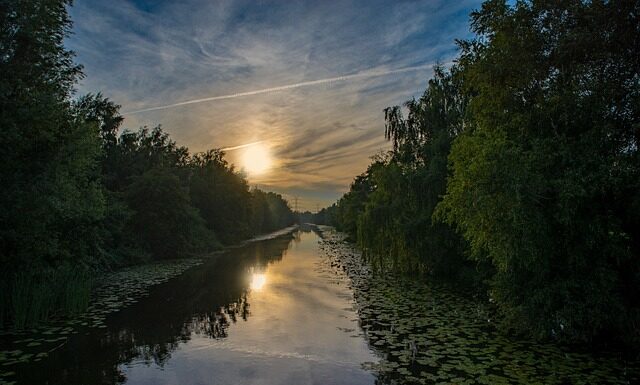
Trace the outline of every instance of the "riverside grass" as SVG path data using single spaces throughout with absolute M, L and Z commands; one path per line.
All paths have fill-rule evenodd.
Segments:
M 77 314 L 85 310 L 88 305 L 94 278 L 87 268 L 79 268 L 65 265 L 58 268 L 34 272 L 28 271 L 9 273 L 10 278 L 4 281 L 3 293 L 0 303 L 0 322 L 4 325 L 8 325 L 11 329 L 18 330 L 35 326 L 44 321 L 56 316 L 67 316 Z

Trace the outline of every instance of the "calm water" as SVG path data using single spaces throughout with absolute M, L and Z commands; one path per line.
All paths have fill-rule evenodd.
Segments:
M 347 286 L 347 278 L 322 257 L 318 247 L 318 236 L 312 232 L 298 231 L 291 235 L 251 244 L 191 269 L 178 278 L 154 288 L 148 297 L 107 319 L 107 328 L 89 331 L 75 336 L 63 347 L 51 353 L 48 359 L 17 372 L 18 384 L 155 384 L 371 384 L 375 382 L 374 375 L 360 368 L 362 363 L 379 361 L 362 336 L 353 306 L 353 294 Z

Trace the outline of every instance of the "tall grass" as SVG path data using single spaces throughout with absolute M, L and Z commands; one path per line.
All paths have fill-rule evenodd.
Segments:
M 92 277 L 88 269 L 69 266 L 63 266 L 58 268 L 35 272 L 21 272 L 4 275 L 0 281 L 0 288 L 2 292 L 0 296 L 0 324 L 16 329 L 22 329 L 34 326 L 53 317 L 76 314 L 84 310 L 88 305 L 92 284 Z

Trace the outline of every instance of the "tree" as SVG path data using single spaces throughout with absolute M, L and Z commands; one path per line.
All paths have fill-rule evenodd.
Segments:
M 191 156 L 187 148 L 178 146 L 160 126 L 151 129 L 144 127 L 134 132 L 120 129 L 123 119 L 119 112 L 119 106 L 100 94 L 89 94 L 72 101 L 73 87 L 82 75 L 81 67 L 73 63 L 73 53 L 64 48 L 63 41 L 72 26 L 67 14 L 69 1 L 2 1 L 0 4 L 0 128 L 0 144 L 5 149 L 0 156 L 0 182 L 4 189 L 0 197 L 0 302 L 0 327 L 7 322 L 18 328 L 34 324 L 57 312 L 74 312 L 86 307 L 91 287 L 91 274 L 108 268 L 138 262 L 148 256 L 155 258 L 175 258 L 219 247 L 213 229 L 227 242 L 237 241 L 251 235 L 249 215 L 252 209 L 252 198 L 246 179 L 222 159 L 223 153 L 216 150 Z M 260 207 L 269 217 L 257 230 L 273 229 L 291 221 L 291 213 L 281 196 L 267 193 Z
M 66 11 L 67 1 L 40 1 L 18 2 L 2 2 L 0 15 L 2 26 L 0 30 L 0 72 L 4 75 L 0 86 L 0 145 L 4 148 L 0 160 L 0 181 L 3 187 L 0 202 L 3 209 L 0 213 L 0 256 L 2 265 L 21 269 L 27 266 L 56 266 L 63 262 L 76 263 L 80 261 L 86 263 L 95 251 L 96 237 L 94 226 L 103 216 L 104 204 L 99 182 L 99 172 L 96 161 L 100 150 L 96 126 L 77 117 L 72 109 L 70 100 L 75 82 L 81 75 L 81 67 L 73 63 L 73 53 L 63 47 L 63 39 L 68 34 L 71 24 Z
M 36 322 L 56 310 L 76 311 L 76 306 L 65 301 L 67 288 L 74 286 L 72 280 L 83 280 L 77 286 L 88 292 L 85 275 L 76 273 L 91 266 L 100 246 L 100 235 L 96 225 L 102 220 L 104 213 L 104 198 L 102 194 L 97 159 L 101 151 L 97 126 L 77 116 L 70 102 L 75 82 L 82 76 L 81 67 L 73 63 L 73 53 L 64 47 L 63 40 L 72 25 L 67 14 L 68 1 L 10 1 L 0 3 L 0 73 L 2 77 L 0 84 L 0 145 L 4 150 L 0 156 L 0 182 L 4 191 L 0 196 L 0 264 L 4 267 L 0 273 L 0 324 L 7 320 L 20 327 Z M 68 271 L 64 279 L 69 285 L 56 285 L 51 282 L 52 276 L 59 280 Z
M 453 176 L 448 180 L 447 193 L 439 208 L 440 215 L 458 228 L 469 242 L 474 259 L 490 261 L 496 269 L 491 291 L 507 320 L 519 330 L 533 331 L 536 335 L 588 340 L 607 332 L 638 341 L 639 299 L 640 276 L 639 189 L 640 171 L 638 153 L 640 135 L 640 50 L 639 7 L 637 2 L 615 1 L 517 2 L 512 8 L 501 1 L 487 1 L 472 17 L 472 28 L 479 36 L 473 40 L 460 42 L 462 52 L 459 60 L 466 94 L 471 96 L 467 128 L 454 142 L 450 157 Z
M 182 186 L 180 180 L 170 169 L 157 167 L 150 170 L 139 176 L 135 177 L 133 182 L 125 192 L 126 202 L 133 211 L 133 215 L 128 223 L 128 230 L 139 243 L 143 250 L 151 252 L 155 258 L 181 258 L 186 254 L 204 250 L 213 243 L 214 237 L 207 231 L 204 221 L 197 210 L 191 205 L 187 189 Z
M 245 179 L 232 168 L 223 158 L 224 152 L 217 150 L 210 150 L 206 152 L 196 154 L 189 160 L 192 174 L 190 182 L 190 191 L 192 202 L 202 215 L 210 229 L 214 231 L 221 242 L 229 244 L 245 238 L 250 234 L 248 219 L 251 201 L 248 185 Z
M 427 273 L 440 278 L 459 278 L 473 267 L 464 257 L 465 243 L 450 226 L 432 219 L 435 208 L 444 193 L 448 175 L 447 161 L 452 141 L 461 130 L 467 99 L 460 91 L 461 77 L 456 74 L 456 67 L 449 72 L 438 65 L 421 99 L 407 101 L 404 106 L 408 113 L 405 119 L 401 106 L 385 108 L 385 137 L 393 143 L 393 150 L 387 154 L 376 157 L 364 175 L 357 178 L 350 190 L 338 203 L 335 219 L 340 227 L 356 237 L 366 256 L 380 268 L 390 267 L 396 270 Z

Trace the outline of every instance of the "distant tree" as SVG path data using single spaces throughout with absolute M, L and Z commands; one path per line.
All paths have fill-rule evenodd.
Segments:
M 268 232 L 283 228 L 290 225 L 294 222 L 294 216 L 286 200 L 279 194 L 272 192 L 268 192 L 265 194 L 268 216 L 270 220 L 265 222 L 261 231 L 262 232 Z M 261 191 L 256 189 L 253 191 Z
M 270 232 L 291 225 L 294 221 L 294 217 L 293 213 L 289 207 L 287 201 L 283 199 L 281 195 L 271 192 L 265 192 L 256 188 L 251 191 L 252 199 L 250 224 L 252 227 L 253 234 L 258 234 Z
M 312 215 L 311 215 L 310 211 L 302 214 L 308 214 L 311 218 L 304 222 L 309 222 L 321 225 L 330 225 L 334 224 L 338 207 L 335 203 L 330 206 L 323 208 L 318 212 Z
M 223 158 L 224 152 L 215 149 L 195 154 L 189 161 L 191 170 L 190 189 L 191 200 L 206 222 L 208 227 L 214 231 L 219 240 L 225 243 L 232 243 L 245 238 L 250 234 L 248 219 L 251 201 L 248 185 L 242 175 L 237 173 Z
M 261 233 L 265 228 L 269 227 L 270 215 L 266 195 L 264 191 L 257 189 L 253 189 L 251 192 L 251 207 L 249 221 L 252 233 L 257 234 Z
M 334 223 L 339 230 L 348 233 L 354 239 L 356 239 L 358 230 L 357 224 L 358 218 L 364 209 L 365 204 L 369 195 L 373 189 L 369 173 L 367 172 L 356 177 L 349 190 L 338 202 Z
M 124 130 L 118 138 L 116 147 L 111 151 L 104 165 L 104 184 L 110 191 L 123 191 L 132 181 L 136 177 L 153 168 L 158 167 L 172 168 L 174 173 L 179 174 L 181 180 L 186 183 L 189 173 L 187 166 L 189 162 L 189 153 L 187 148 L 178 146 L 159 125 L 150 129 L 144 126 L 135 132 Z
M 156 258 L 177 258 L 184 257 L 186 253 L 191 253 L 204 250 L 211 246 L 214 240 L 213 236 L 206 230 L 205 222 L 199 214 L 198 210 L 191 206 L 188 191 L 181 183 L 179 179 L 170 169 L 158 167 L 150 170 L 135 178 L 125 192 L 126 202 L 133 211 L 133 215 L 128 223 L 127 230 L 137 239 L 143 250 L 149 250 Z

